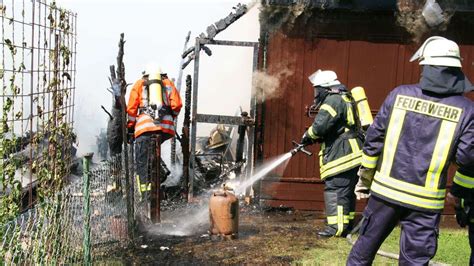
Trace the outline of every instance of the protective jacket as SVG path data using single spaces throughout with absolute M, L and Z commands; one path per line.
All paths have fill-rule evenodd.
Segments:
M 440 72 L 434 73 L 444 67 L 425 66 L 420 84 L 400 86 L 393 90 L 385 100 L 371 127 L 368 129 L 363 151 L 362 166 L 369 168 L 376 168 L 375 176 L 371 186 L 371 194 L 395 204 L 417 210 L 433 212 L 441 212 L 444 207 L 444 202 L 446 191 L 446 176 L 450 162 L 456 162 L 459 168 L 454 179 L 454 183 L 474 187 L 474 177 L 472 170 L 474 159 L 473 141 L 474 137 L 474 113 L 473 102 L 463 96 L 460 88 L 464 79 L 457 78 L 452 84 L 446 81 L 454 75 L 446 75 Z M 444 83 L 445 88 L 443 95 L 439 89 Z
M 143 89 L 146 85 L 144 79 L 140 79 L 133 85 L 127 107 L 128 119 L 127 127 L 135 127 L 134 137 L 136 138 L 146 132 L 162 132 L 174 136 L 175 132 L 174 118 L 178 115 L 182 106 L 181 98 L 176 88 L 171 80 L 167 79 L 162 79 L 163 89 L 163 110 L 167 110 L 159 117 L 155 118 L 143 111 L 146 107 L 142 100 L 142 95 L 145 90 Z
M 362 150 L 361 150 L 363 139 L 358 132 L 356 125 L 355 111 L 345 88 L 343 85 L 338 85 L 338 90 L 342 93 L 330 93 L 323 101 L 312 125 L 307 132 L 310 137 L 322 141 L 319 157 L 320 163 L 320 175 L 321 179 L 333 176 L 359 166 L 361 163 Z

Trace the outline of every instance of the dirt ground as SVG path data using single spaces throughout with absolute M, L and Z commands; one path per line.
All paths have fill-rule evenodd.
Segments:
M 162 224 L 154 225 L 141 231 L 133 247 L 117 251 L 100 262 L 107 264 L 145 265 L 203 265 L 226 264 L 254 264 L 287 265 L 297 262 L 315 248 L 328 248 L 324 243 L 325 239 L 318 238 L 316 232 L 324 227 L 324 215 L 317 213 L 278 209 L 260 209 L 256 207 L 241 206 L 239 224 L 239 238 L 234 240 L 224 240 L 208 234 L 209 225 L 207 207 L 207 203 L 199 206 L 188 206 L 184 209 L 180 208 L 162 212 Z M 443 218 L 442 226 L 449 226 L 456 223 L 451 219 Z M 182 227 L 179 223 L 183 223 L 187 226 Z
M 207 231 L 209 227 L 208 222 L 203 223 L 190 234 L 185 236 L 167 235 L 150 231 L 141 233 L 134 247 L 116 253 L 107 260 L 133 265 L 141 265 L 166 264 L 177 265 L 242 264 L 289 264 L 299 259 L 304 251 L 317 247 L 319 240 L 316 235 L 317 230 L 324 226 L 324 221 L 321 216 L 314 213 L 303 212 L 288 210 L 261 210 L 254 207 L 243 207 L 240 211 L 239 234 L 238 239 L 230 240 L 225 240 L 209 235 Z M 163 227 L 166 228 L 166 218 Z

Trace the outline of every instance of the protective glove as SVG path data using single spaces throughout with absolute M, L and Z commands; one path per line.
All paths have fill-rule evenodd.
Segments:
M 462 227 L 466 227 L 469 221 L 468 212 L 463 208 L 459 206 L 460 207 L 455 207 L 455 216 L 458 224 Z
M 316 140 L 310 137 L 307 131 L 306 131 L 302 137 L 301 142 L 300 140 L 300 144 L 304 145 L 305 146 L 311 145 L 315 143 L 316 141 Z
M 354 192 L 356 195 L 357 200 L 368 198 L 370 195 L 370 189 L 373 178 L 375 173 L 375 169 L 367 168 L 361 166 L 359 169 L 358 173 L 359 179 L 358 183 L 356 185 Z
M 464 227 L 468 224 L 469 220 L 469 209 L 466 209 L 466 207 L 469 208 L 469 206 L 463 206 L 464 200 L 451 194 L 451 192 L 448 192 L 446 198 L 447 202 L 452 205 L 454 206 L 455 211 L 455 215 L 457 223 L 462 227 Z

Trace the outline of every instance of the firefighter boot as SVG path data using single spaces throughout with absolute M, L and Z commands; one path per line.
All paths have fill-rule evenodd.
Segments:
M 337 193 L 330 191 L 326 191 L 324 192 L 325 204 L 325 210 L 327 218 L 326 228 L 318 232 L 317 235 L 321 237 L 332 237 L 336 235 L 337 229 Z

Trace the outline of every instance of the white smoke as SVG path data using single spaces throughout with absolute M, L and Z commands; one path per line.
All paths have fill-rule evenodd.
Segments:
M 280 86 L 282 80 L 287 78 L 293 74 L 293 71 L 292 71 L 285 67 L 286 68 L 279 68 L 282 69 L 275 74 L 271 75 L 261 71 L 254 72 L 253 81 L 253 86 L 256 88 L 255 93 L 257 97 L 257 102 L 262 102 L 266 99 L 280 98 L 284 94 L 284 89 Z

